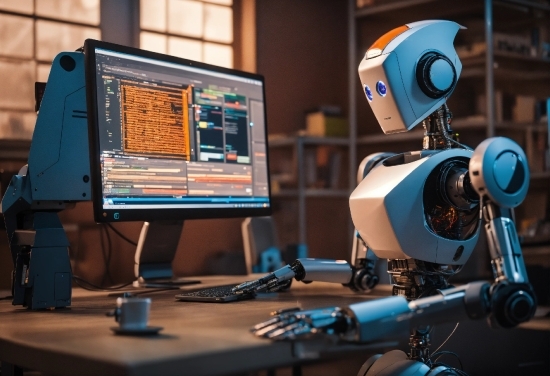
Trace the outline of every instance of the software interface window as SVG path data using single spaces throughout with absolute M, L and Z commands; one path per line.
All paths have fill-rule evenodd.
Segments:
M 268 205 L 268 185 L 263 90 L 262 81 L 100 49 L 96 49 L 96 64 L 101 154 L 104 209 L 154 207 L 170 208 L 187 207 L 264 207 Z

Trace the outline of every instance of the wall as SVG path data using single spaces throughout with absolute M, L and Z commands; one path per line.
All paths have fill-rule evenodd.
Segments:
M 257 0 L 257 71 L 265 76 L 269 133 L 293 133 L 304 128 L 304 111 L 311 109 L 323 104 L 340 105 L 345 111 L 347 104 L 347 2 L 335 0 L 302 0 L 298 1 L 286 0 L 273 1 L 267 0 Z
M 270 134 L 295 134 L 299 130 L 305 128 L 305 112 L 321 105 L 337 105 L 347 112 L 347 2 L 335 0 L 282 0 L 278 1 L 256 0 L 257 21 L 257 72 L 265 76 L 268 125 Z M 311 256 L 318 257 L 345 258 L 349 257 L 348 242 L 348 220 L 349 216 L 347 199 L 317 199 L 308 199 L 307 206 L 308 235 L 307 240 Z M 277 199 L 275 207 L 275 216 L 283 245 L 297 240 L 297 205 L 295 201 Z M 342 170 L 346 170 L 346 161 L 342 160 Z

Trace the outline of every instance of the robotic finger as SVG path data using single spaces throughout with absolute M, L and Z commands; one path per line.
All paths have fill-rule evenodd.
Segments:
M 338 307 L 327 307 L 318 309 L 299 311 L 286 312 L 276 316 L 264 322 L 258 324 L 251 329 L 254 335 L 274 340 L 291 340 L 313 334 L 340 335 L 346 333 L 352 325 L 352 321 L 348 315 Z

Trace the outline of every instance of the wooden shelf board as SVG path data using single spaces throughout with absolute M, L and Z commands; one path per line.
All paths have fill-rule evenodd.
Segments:
M 271 147 L 280 147 L 293 146 L 300 142 L 304 145 L 323 145 L 344 146 L 348 146 L 350 141 L 348 137 L 323 137 L 301 136 L 290 136 L 286 137 L 282 137 L 268 138 L 268 145 Z
M 418 5 L 433 2 L 437 0 L 403 0 L 401 1 L 397 1 L 376 5 L 363 7 L 356 10 L 355 15 L 356 18 L 360 18 L 368 16 L 387 12 L 401 9 Z
M 341 198 L 345 198 L 349 197 L 350 193 L 348 190 L 342 189 L 321 189 L 309 188 L 304 191 L 306 197 L 324 197 Z M 286 198 L 297 198 L 299 194 L 298 189 L 281 189 L 278 193 L 273 193 L 273 197 Z

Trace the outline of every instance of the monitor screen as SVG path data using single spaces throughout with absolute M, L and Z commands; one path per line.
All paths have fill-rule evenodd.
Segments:
M 243 217 L 270 214 L 271 207 L 267 152 L 267 136 L 263 76 L 99 41 L 87 40 L 85 44 L 87 92 L 94 213 L 97 222 L 138 220 L 149 221 L 169 219 Z

